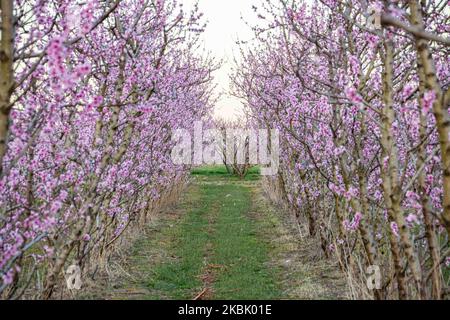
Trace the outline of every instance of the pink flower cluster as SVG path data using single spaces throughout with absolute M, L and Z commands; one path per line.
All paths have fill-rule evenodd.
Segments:
M 442 186 L 450 182 L 443 169 L 448 166 L 447 151 L 450 146 L 449 115 L 442 98 L 448 91 L 450 73 L 445 36 L 441 31 L 448 24 L 449 14 L 436 2 L 406 1 L 323 1 L 311 3 L 301 0 L 279 6 L 273 1 L 268 1 L 263 8 L 257 8 L 267 18 L 254 27 L 256 39 L 250 48 L 242 48 L 242 61 L 234 77 L 234 89 L 244 98 L 254 126 L 280 129 L 280 173 L 271 179 L 268 187 L 282 185 L 282 200 L 287 198 L 300 223 L 307 221 L 320 239 L 322 249 L 339 242 L 335 252 L 343 271 L 351 274 L 350 278 L 365 281 L 365 276 L 354 271 L 351 260 L 382 263 L 386 272 L 396 271 L 395 280 L 384 294 L 404 298 L 416 298 L 415 292 L 428 292 L 442 284 L 432 284 L 427 274 L 438 272 L 423 263 L 423 259 L 435 259 L 434 264 L 443 265 L 430 250 L 444 254 L 446 249 L 432 248 L 441 239 L 447 239 L 450 232 L 450 194 Z M 367 27 L 369 8 L 375 8 L 388 17 L 376 31 Z M 420 16 L 428 39 L 421 39 L 409 29 L 411 15 Z M 416 288 L 401 266 L 407 266 L 407 274 L 426 282 L 426 288 Z M 346 219 L 347 212 L 355 212 L 353 219 Z M 396 22 L 388 26 L 389 18 Z M 425 48 L 428 54 L 418 51 Z

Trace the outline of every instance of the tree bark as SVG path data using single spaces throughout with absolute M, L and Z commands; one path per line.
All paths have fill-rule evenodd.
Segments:
M 423 111 L 423 99 L 425 92 L 425 78 L 420 64 L 418 67 L 418 72 L 420 81 L 419 90 L 420 95 L 419 98 L 420 117 L 419 136 L 419 140 L 423 142 L 418 149 L 418 154 L 417 171 L 421 169 L 418 179 L 418 188 L 422 210 L 425 228 L 426 236 L 432 264 L 431 268 L 432 292 L 432 298 L 438 300 L 442 298 L 441 293 L 442 288 L 440 262 L 439 246 L 437 240 L 435 232 L 434 221 L 431 211 L 431 206 L 429 198 L 426 188 L 426 169 L 422 170 L 421 167 L 426 165 L 427 153 L 426 147 L 427 127 L 427 118 Z
M 383 153 L 382 166 L 387 166 L 382 176 L 385 194 L 385 200 L 387 207 L 389 213 L 398 226 L 400 237 L 414 280 L 416 289 L 418 293 L 418 297 L 423 297 L 421 267 L 418 259 L 414 251 L 414 248 L 401 206 L 401 188 L 398 176 L 398 158 L 397 149 L 394 141 L 395 137 L 392 131 L 393 123 L 395 119 L 395 114 L 393 101 L 394 53 L 394 45 L 392 40 L 385 40 L 385 50 L 383 80 L 383 93 L 384 105 L 382 119 L 382 141 Z
M 449 139 L 450 127 L 450 118 L 448 112 L 448 102 L 444 94 L 436 74 L 436 67 L 431 52 L 429 44 L 427 40 L 419 37 L 415 37 L 416 47 L 420 65 L 419 72 L 424 73 L 425 85 L 425 90 L 430 90 L 434 91 L 436 98 L 433 107 L 433 112 L 436 122 L 441 152 L 441 158 L 443 178 L 443 206 L 442 221 L 450 237 L 450 143 Z M 422 11 L 420 5 L 417 0 L 409 1 L 411 12 L 411 21 L 415 26 L 421 30 L 425 30 Z
M 6 153 L 7 147 L 7 141 L 8 137 L 11 106 L 11 96 L 13 91 L 14 83 L 13 65 L 14 57 L 14 27 L 13 4 L 13 0 L 1 0 L 1 35 L 0 58 L 0 175 L 3 170 L 3 159 Z

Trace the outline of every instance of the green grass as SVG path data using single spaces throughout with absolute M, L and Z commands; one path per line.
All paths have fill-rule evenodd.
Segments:
M 292 222 L 267 200 L 267 195 L 262 192 L 260 183 L 240 180 L 227 174 L 225 167 L 198 167 L 193 172 L 191 181 L 176 206 L 169 206 L 161 213 L 154 216 L 143 229 L 142 234 L 135 238 L 133 245 L 122 262 L 111 265 L 111 275 L 104 282 L 98 281 L 83 298 L 134 299 L 191 299 L 203 292 L 202 299 L 332 299 L 346 297 L 345 279 L 328 260 L 317 260 L 316 245 L 312 240 L 300 240 L 292 226 Z M 249 179 L 259 179 L 259 168 L 253 168 Z
M 156 294 L 149 297 L 150 298 L 187 299 L 192 298 L 192 294 L 203 284 L 198 276 L 201 272 L 203 265 L 203 259 L 205 252 L 205 244 L 208 240 L 208 234 L 207 230 L 208 222 L 208 217 L 215 203 L 219 200 L 215 193 L 202 188 L 200 198 L 195 207 L 191 208 L 184 208 L 190 211 L 181 222 L 179 226 L 165 230 L 163 236 L 170 238 L 170 250 L 174 258 L 172 261 L 157 265 L 153 271 L 147 286 Z
M 214 284 L 215 298 L 220 299 L 273 299 L 279 295 L 279 289 L 276 285 L 274 270 L 269 269 L 265 263 L 269 260 L 268 253 L 268 244 L 258 237 L 257 230 L 259 223 L 249 219 L 251 194 L 248 188 L 240 186 L 224 186 L 221 191 L 231 196 L 225 198 L 218 217 L 216 235 L 214 239 L 215 255 L 213 259 L 215 264 L 224 267 L 222 272 L 218 274 Z
M 226 168 L 223 164 L 219 166 L 205 166 L 199 167 L 192 169 L 191 174 L 194 176 L 199 176 L 205 178 L 212 178 L 215 180 L 222 180 L 235 181 L 240 180 L 238 176 L 228 173 Z M 257 166 L 253 166 L 255 167 L 250 168 L 247 175 L 243 180 L 248 181 L 255 181 L 260 179 L 260 168 Z
M 227 171 L 225 166 L 221 165 L 222 166 L 204 166 L 192 169 L 191 174 L 194 175 L 214 176 L 219 175 L 229 175 Z
M 220 185 L 203 185 L 196 188 L 198 201 L 192 201 L 184 208 L 187 212 L 181 222 L 175 227 L 162 230 L 164 238 L 169 238 L 170 261 L 162 261 L 151 270 L 147 287 L 152 294 L 146 298 L 153 299 L 191 299 L 206 286 L 210 286 L 212 299 L 271 299 L 279 296 L 279 289 L 276 284 L 275 270 L 269 268 L 266 262 L 270 260 L 268 244 L 259 237 L 257 230 L 261 225 L 250 217 L 249 213 L 251 209 L 251 193 L 248 187 L 224 184 Z M 195 174 L 204 176 L 211 180 L 220 180 L 222 176 L 229 176 L 224 167 L 198 168 Z M 209 279 L 209 283 L 205 284 L 205 273 Z M 257 169 L 253 169 L 253 176 L 258 173 Z

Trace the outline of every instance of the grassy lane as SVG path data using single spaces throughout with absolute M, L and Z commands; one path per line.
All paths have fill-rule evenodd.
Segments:
M 202 194 L 198 185 L 192 185 L 187 189 L 181 202 L 176 208 L 172 208 L 161 214 L 159 218 L 152 221 L 146 229 L 146 233 L 135 243 L 123 269 L 127 270 L 131 277 L 119 277 L 118 289 L 113 290 L 112 299 L 180 299 L 190 297 L 193 290 L 201 286 L 201 282 L 197 275 L 202 270 L 204 253 L 203 244 L 209 239 L 206 231 L 208 211 L 205 204 L 216 201 L 211 193 Z M 130 297 L 129 292 L 138 292 Z
M 250 220 L 249 215 L 251 208 L 252 195 L 248 187 L 226 185 L 216 191 L 225 194 L 216 225 L 216 233 L 213 241 L 215 250 L 213 260 L 216 265 L 223 266 L 223 271 L 218 274 L 214 286 L 214 297 L 218 299 L 270 299 L 279 297 L 279 290 L 275 282 L 276 275 L 274 268 L 268 268 L 269 254 L 268 244 L 260 239 L 257 232 L 260 224 Z
M 228 184 L 217 185 L 203 184 L 198 187 L 199 199 L 188 211 L 178 227 L 173 229 L 170 235 L 173 254 L 176 258 L 171 261 L 157 265 L 152 271 L 148 285 L 152 294 L 149 298 L 191 299 L 200 293 L 200 298 L 229 299 L 268 299 L 277 297 L 278 290 L 275 284 L 275 276 L 265 263 L 269 260 L 267 244 L 259 239 L 256 230 L 257 226 L 247 217 L 251 207 L 251 193 L 248 187 Z M 203 177 L 202 182 L 212 182 L 209 173 Z
M 291 215 L 285 214 L 270 204 L 262 191 L 258 170 L 253 170 L 244 181 L 228 174 L 224 167 L 207 167 L 194 170 L 191 181 L 178 205 L 159 215 L 148 225 L 122 261 L 112 263 L 109 276 L 103 282 L 97 281 L 89 297 L 111 299 L 295 299 L 340 299 L 345 295 L 344 280 L 331 262 L 320 257 L 320 251 L 315 240 L 300 238 L 294 221 L 290 220 Z
M 199 201 L 194 204 L 195 208 L 186 208 L 188 211 L 187 215 L 183 218 L 179 226 L 173 227 L 165 231 L 166 235 L 161 235 L 168 238 L 170 244 L 171 260 L 162 262 L 149 272 L 149 278 L 148 287 L 153 294 L 147 298 L 185 299 L 192 298 L 193 292 L 202 286 L 202 282 L 198 276 L 202 270 L 204 262 L 206 244 L 208 243 L 208 216 L 214 206 L 216 206 L 219 199 L 215 193 L 201 188 Z

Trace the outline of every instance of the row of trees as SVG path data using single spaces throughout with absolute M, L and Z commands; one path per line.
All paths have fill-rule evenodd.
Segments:
M 198 11 L 186 12 L 176 0 L 91 0 L 83 1 L 61 0 L 1 0 L 0 95 L 0 294 L 2 298 L 36 297 L 48 299 L 65 289 L 64 273 L 70 265 L 81 269 L 83 277 L 105 265 L 123 235 L 141 225 L 185 179 L 186 167 L 173 165 L 170 157 L 172 127 L 186 127 L 208 115 L 212 104 L 210 79 L 215 63 L 207 57 L 201 58 L 196 54 L 198 38 L 204 27 Z
M 221 135 L 223 139 L 222 141 L 215 141 L 217 150 L 224 166 L 229 174 L 236 175 L 241 180 L 245 178 L 249 172 L 249 171 L 255 164 L 250 162 L 250 135 L 245 122 L 241 120 L 232 120 L 216 119 L 214 122 L 215 127 Z M 238 135 L 241 131 L 242 136 Z
M 280 190 L 279 200 L 287 202 L 302 224 L 307 223 L 311 235 L 320 239 L 324 253 L 337 258 L 341 268 L 346 274 L 353 297 L 383 299 L 395 298 L 408 299 L 444 298 L 448 293 L 450 254 L 449 248 L 450 218 L 450 120 L 448 109 L 450 102 L 450 22 L 450 9 L 447 0 L 371 1 L 324 0 L 312 2 L 297 0 L 272 0 L 254 8 L 262 22 L 255 28 L 255 41 L 251 47 L 242 47 L 242 60 L 234 78 L 234 92 L 244 100 L 255 125 L 279 129 L 281 149 L 280 173 L 276 179 L 266 179 L 273 189 Z M 381 283 L 367 286 L 367 272 L 381 271 Z

